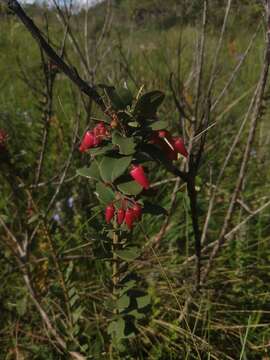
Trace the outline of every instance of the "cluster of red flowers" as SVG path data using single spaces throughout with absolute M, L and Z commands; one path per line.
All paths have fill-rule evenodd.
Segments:
M 4 150 L 5 149 L 8 136 L 6 132 L 4 130 L 0 129 L 0 151 Z
M 116 210 L 114 205 L 112 204 L 107 205 L 106 209 L 105 210 L 105 218 L 107 223 L 110 223 L 114 218 L 116 215 L 117 224 L 121 226 L 124 222 L 130 230 L 132 229 L 135 221 L 139 221 L 141 219 L 142 213 L 142 209 L 141 205 L 135 202 L 130 204 L 132 206 L 127 206 L 125 201 L 123 201 L 121 207 L 117 210 Z
M 153 131 L 153 132 L 150 138 L 150 143 L 157 145 L 165 154 L 170 161 L 177 160 L 178 154 L 180 154 L 187 158 L 188 153 L 185 147 L 183 139 L 179 137 L 173 137 L 167 130 L 162 130 L 158 131 Z M 110 223 L 116 215 L 117 224 L 121 226 L 124 221 L 128 228 L 131 230 L 135 221 L 141 219 L 142 207 L 137 203 L 134 200 L 130 201 L 130 206 L 126 206 L 126 200 L 124 200 L 123 205 L 116 211 L 113 203 L 106 206 L 105 213 L 105 218 L 107 223 Z M 94 147 L 98 147 L 102 142 L 110 137 L 110 133 L 103 121 L 99 122 L 93 129 L 86 132 L 81 142 L 79 149 L 82 153 Z M 132 164 L 129 173 L 132 178 L 144 189 L 149 189 L 150 185 L 149 181 L 145 173 L 143 166 L 139 164 Z
M 178 153 L 185 157 L 189 156 L 183 140 L 181 137 L 173 137 L 168 131 L 164 130 L 159 130 L 161 131 L 155 131 L 152 135 L 150 142 L 156 145 L 161 148 L 169 160 L 174 161 L 172 160 L 177 160 Z
M 108 137 L 109 133 L 105 126 L 104 122 L 99 122 L 95 127 L 93 130 L 89 131 L 86 132 L 84 136 L 80 145 L 79 150 L 82 152 L 84 152 L 91 148 L 99 146 L 104 139 Z

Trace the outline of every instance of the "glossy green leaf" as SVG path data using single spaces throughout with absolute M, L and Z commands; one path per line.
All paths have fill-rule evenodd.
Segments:
M 102 202 L 107 204 L 115 200 L 115 195 L 111 188 L 107 186 L 100 182 L 98 182 L 96 186 L 96 192 L 99 200 Z
M 139 194 L 143 189 L 141 185 L 140 185 L 136 182 L 132 180 L 126 182 L 124 182 L 117 185 L 117 188 L 123 193 L 127 195 L 131 195 L 135 196 Z
M 121 88 L 117 89 L 109 87 L 110 88 L 106 88 L 105 91 L 111 102 L 113 107 L 117 110 L 123 110 L 128 106 L 132 104 L 133 97 L 131 92 L 127 89 L 125 88 Z
M 113 182 L 125 172 L 129 166 L 132 160 L 132 156 L 127 156 L 119 158 L 104 156 L 101 162 L 100 163 L 100 172 L 102 179 L 106 182 Z
M 151 91 L 141 96 L 138 101 L 135 107 L 134 111 L 134 115 L 139 117 L 140 118 L 147 118 L 151 119 L 155 117 L 158 108 L 161 104 L 163 101 L 165 96 L 163 92 L 159 91 Z
M 119 153 L 123 155 L 129 155 L 134 154 L 136 145 L 133 138 L 123 137 L 119 132 L 115 131 L 112 136 L 112 140 L 113 144 L 119 146 Z

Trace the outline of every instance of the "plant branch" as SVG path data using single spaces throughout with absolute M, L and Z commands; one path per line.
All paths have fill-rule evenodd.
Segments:
M 48 44 L 41 32 L 35 24 L 31 18 L 29 18 L 20 5 L 17 0 L 0 0 L 0 2 L 4 3 L 9 9 L 15 13 L 25 26 L 39 45 L 44 51 L 46 54 L 59 69 L 63 71 L 70 80 L 79 87 L 79 89 L 93 100 L 100 107 L 102 111 L 106 111 L 106 107 L 102 98 L 98 93 L 94 87 L 90 85 L 80 77 L 76 69 L 76 68 L 68 66 L 66 62 L 58 56 L 54 49 Z

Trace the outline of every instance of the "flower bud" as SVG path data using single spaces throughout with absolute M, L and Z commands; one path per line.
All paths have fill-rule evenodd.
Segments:
M 107 223 L 111 223 L 110 222 L 112 219 L 114 215 L 115 211 L 114 205 L 112 204 L 111 204 L 107 206 L 105 210 L 105 219 Z
M 133 210 L 129 208 L 129 209 L 126 210 L 125 217 L 125 222 L 127 226 L 130 229 L 128 230 L 132 230 L 134 221 L 135 219 Z
M 79 151 L 84 152 L 89 149 L 93 147 L 95 143 L 95 136 L 93 132 L 91 131 L 87 131 L 84 136 L 80 145 Z
M 144 188 L 147 189 L 149 188 L 149 181 L 144 172 L 144 168 L 140 165 L 133 165 L 132 169 L 130 172 L 130 174 L 134 180 Z
M 140 205 L 137 203 L 136 202 L 132 208 L 134 215 L 135 219 L 139 221 L 141 219 L 142 213 L 142 209 L 141 205 Z
M 173 140 L 173 146 L 175 150 L 175 151 L 179 153 L 185 157 L 188 157 L 188 153 L 184 143 L 183 139 L 179 137 L 174 137 Z
M 125 218 L 125 213 L 126 213 L 124 209 L 120 208 L 117 213 L 117 222 L 120 226 L 122 224 Z
M 166 131 L 164 130 L 159 130 L 161 131 L 155 132 L 153 133 L 150 139 L 150 143 L 152 143 L 156 145 L 163 151 L 166 156 L 170 161 L 177 160 L 177 153 L 174 149 L 172 143 L 173 142 L 172 139 L 171 135 Z M 170 147 L 168 143 L 168 141 L 171 145 Z

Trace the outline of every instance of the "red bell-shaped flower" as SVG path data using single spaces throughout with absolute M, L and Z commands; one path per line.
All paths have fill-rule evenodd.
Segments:
M 136 202 L 132 208 L 134 215 L 134 216 L 136 220 L 140 220 L 142 215 L 142 209 L 141 205 L 140 205 L 137 203 Z
M 165 130 L 161 130 L 157 132 L 155 132 L 153 133 L 150 139 L 150 143 L 152 143 L 156 145 L 163 151 L 166 156 L 170 161 L 177 160 L 177 153 L 174 149 L 172 144 L 173 142 L 171 135 Z M 168 141 L 171 145 L 170 147 L 168 143 Z
M 179 153 L 185 157 L 188 157 L 188 153 L 184 143 L 183 139 L 179 137 L 174 137 L 173 140 L 173 146 L 175 150 L 175 151 Z
M 148 189 L 149 187 L 149 181 L 145 174 L 144 169 L 141 165 L 133 165 L 132 169 L 130 172 L 130 174 L 135 181 L 139 184 L 145 189 Z
M 124 209 L 120 208 L 117 213 L 117 222 L 120 226 L 122 224 L 125 218 L 125 213 L 126 213 Z
M 96 138 L 93 132 L 91 131 L 87 131 L 84 136 L 80 145 L 79 151 L 84 152 L 89 149 L 95 146 L 95 138 Z
M 111 223 L 110 222 L 114 216 L 115 210 L 114 206 L 113 204 L 109 204 L 106 208 L 105 213 L 105 219 L 107 223 Z
M 125 222 L 127 226 L 130 230 L 133 228 L 133 224 L 135 219 L 135 216 L 133 210 L 130 208 L 129 207 L 126 211 L 125 216 Z
M 106 136 L 107 132 L 107 130 L 105 126 L 104 122 L 99 122 L 95 127 L 93 130 L 95 136 L 99 137 L 103 137 L 102 138 Z
M 170 133 L 166 130 L 159 130 L 158 132 L 158 136 L 159 138 L 163 138 L 163 139 L 165 138 L 170 141 L 172 140 L 172 137 Z

